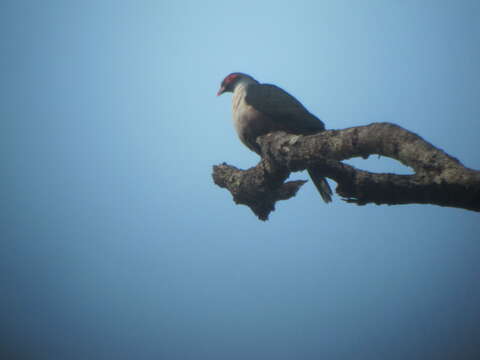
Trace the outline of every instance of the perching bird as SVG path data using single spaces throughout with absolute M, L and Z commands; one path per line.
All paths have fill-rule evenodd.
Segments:
M 299 134 L 303 135 L 314 134 L 325 130 L 323 122 L 312 114 L 294 97 L 275 85 L 267 84 L 262 84 L 250 76 L 242 73 L 235 72 L 228 75 L 222 82 L 217 96 L 227 92 L 233 92 L 233 98 L 232 109 L 234 126 L 241 141 L 251 150 L 260 155 L 260 148 L 256 141 L 256 137 L 275 131 L 284 131 L 291 134 Z M 315 168 L 308 168 L 308 172 L 323 199 L 327 203 L 331 201 L 332 192 L 328 183 Z

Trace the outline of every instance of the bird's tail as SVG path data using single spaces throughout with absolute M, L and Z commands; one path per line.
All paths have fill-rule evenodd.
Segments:
M 332 201 L 332 191 L 325 177 L 321 176 L 321 174 L 314 168 L 309 168 L 307 170 L 312 180 L 321 196 L 326 203 L 328 203 Z

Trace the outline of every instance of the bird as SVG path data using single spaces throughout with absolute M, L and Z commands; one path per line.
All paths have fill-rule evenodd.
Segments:
M 232 107 L 233 123 L 238 136 L 243 144 L 255 153 L 261 155 L 261 150 L 256 141 L 257 137 L 261 136 L 274 131 L 284 131 L 290 134 L 310 135 L 324 131 L 325 127 L 323 122 L 309 111 L 293 96 L 278 86 L 259 82 L 251 76 L 240 72 L 233 72 L 226 76 L 221 83 L 217 96 L 230 92 L 233 92 Z M 311 167 L 306 170 L 326 204 L 332 201 L 332 191 L 327 181 L 316 167 Z

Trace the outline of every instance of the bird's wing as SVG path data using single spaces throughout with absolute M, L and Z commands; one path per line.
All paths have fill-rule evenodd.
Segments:
M 282 89 L 274 85 L 268 84 L 250 84 L 247 89 L 245 99 L 246 103 L 250 105 L 260 112 L 268 116 L 280 126 L 283 130 L 294 133 L 312 133 L 321 131 L 325 129 L 322 121 L 313 115 L 294 97 Z

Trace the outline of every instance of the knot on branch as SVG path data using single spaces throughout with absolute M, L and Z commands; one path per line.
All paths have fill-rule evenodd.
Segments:
M 273 169 L 272 163 L 268 163 L 261 161 L 256 167 L 245 170 L 241 170 L 225 163 L 213 167 L 213 180 L 217 185 L 230 191 L 236 204 L 241 204 L 249 206 L 254 213 L 262 220 L 267 220 L 270 212 L 274 211 L 276 202 L 280 200 L 286 200 L 296 195 L 297 192 L 306 181 L 300 180 L 283 183 L 290 173 L 275 166 L 276 172 L 268 171 Z

